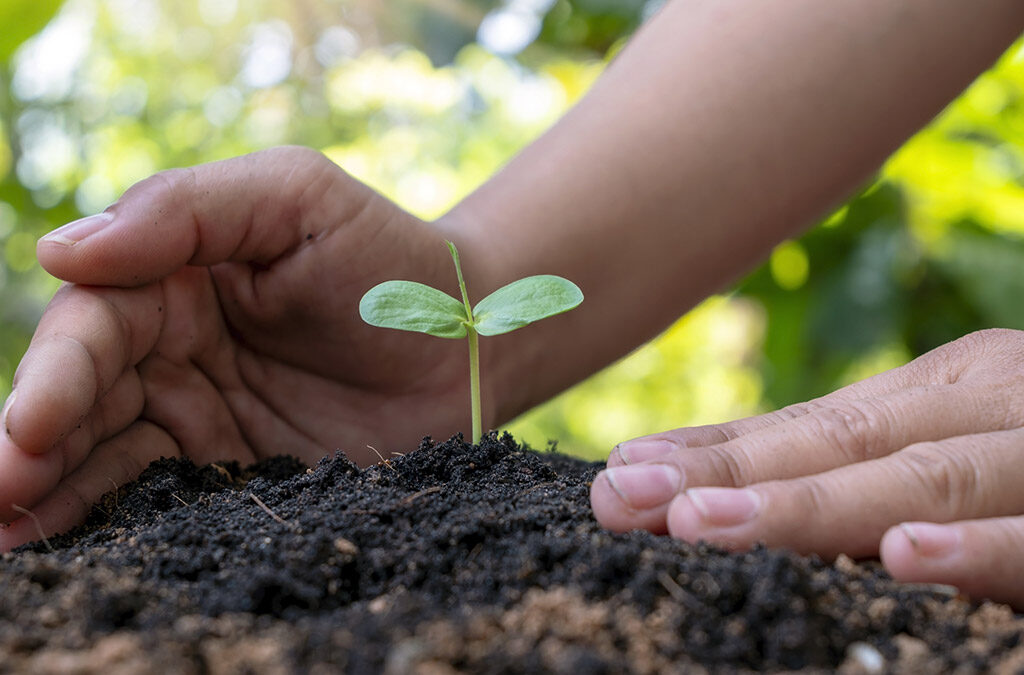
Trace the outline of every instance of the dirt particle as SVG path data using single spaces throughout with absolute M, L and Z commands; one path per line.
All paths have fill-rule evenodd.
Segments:
M 344 538 L 339 537 L 334 540 L 333 544 L 336 551 L 346 557 L 355 557 L 359 552 L 359 548 L 352 542 Z

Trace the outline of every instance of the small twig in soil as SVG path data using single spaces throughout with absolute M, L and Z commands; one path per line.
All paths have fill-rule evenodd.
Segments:
M 404 498 L 401 503 L 404 505 L 408 505 L 417 499 L 423 496 L 438 492 L 442 490 L 442 486 L 433 486 L 417 492 Z
M 38 518 L 33 512 L 18 505 L 12 503 L 11 508 L 20 513 L 29 517 L 33 522 L 37 531 L 37 532 L 49 551 L 54 553 L 54 549 L 45 534 Z
M 282 518 L 273 511 L 259 498 L 255 494 L 251 493 L 249 495 L 252 501 L 253 501 L 272 518 L 277 522 L 293 530 L 296 529 L 295 524 L 288 522 Z
M 661 572 L 658 576 L 659 581 L 662 585 L 676 601 L 687 605 L 687 595 L 685 591 L 670 575 L 665 572 Z
M 190 504 L 174 493 L 172 491 L 171 496 L 173 497 L 185 506 L 189 508 Z

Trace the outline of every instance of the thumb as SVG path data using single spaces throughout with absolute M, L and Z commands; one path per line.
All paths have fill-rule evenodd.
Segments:
M 88 285 L 137 286 L 159 280 L 186 265 L 211 265 L 227 261 L 268 264 L 306 240 L 346 220 L 346 215 L 361 211 L 374 192 L 349 177 L 321 153 L 306 148 L 283 147 L 190 168 L 164 171 L 134 185 L 105 212 L 70 223 L 41 238 L 36 248 L 40 264 L 51 274 L 67 281 Z

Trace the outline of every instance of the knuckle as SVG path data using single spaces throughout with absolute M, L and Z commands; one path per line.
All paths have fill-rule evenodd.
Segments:
M 813 414 L 805 416 L 802 421 L 803 428 L 813 441 L 823 441 L 833 450 L 852 463 L 866 460 L 884 453 L 887 448 L 891 431 L 891 412 L 883 401 L 864 399 L 821 410 Z
M 721 486 L 730 487 L 741 487 L 755 482 L 753 464 L 748 453 L 744 449 L 735 447 L 726 450 L 722 448 L 712 446 L 707 449 L 709 453 L 708 457 L 714 473 Z
M 823 514 L 835 511 L 835 495 L 839 492 L 819 476 L 810 476 L 786 482 L 788 508 L 792 509 L 794 513 L 817 514 Z
M 97 393 L 103 393 L 109 390 L 120 373 L 120 366 L 127 363 L 131 357 L 132 334 L 133 330 L 131 323 L 122 311 L 111 299 L 96 293 L 89 293 L 82 297 L 82 305 L 80 311 L 80 321 L 75 324 L 81 328 L 73 333 L 65 333 L 62 337 L 74 350 L 84 352 L 96 377 Z M 112 364 L 118 364 L 114 371 L 109 373 Z
M 192 167 L 163 170 L 137 184 L 137 188 L 151 190 L 156 194 L 149 197 L 154 201 L 158 214 L 163 209 L 187 205 L 189 201 L 188 194 L 192 192 L 197 184 L 196 170 Z
M 1024 518 L 1016 517 L 998 517 L 985 520 L 984 528 L 989 531 L 989 536 L 994 538 L 997 546 L 1004 547 L 1011 549 L 1011 557 L 1024 554 Z
M 133 355 L 133 346 L 138 342 L 133 322 L 120 304 L 110 297 L 105 295 L 100 297 L 100 307 L 105 319 L 106 325 L 116 329 L 110 331 L 116 343 L 116 352 L 118 356 L 117 364 L 135 364 L 143 355 Z
M 1024 331 L 1001 328 L 987 328 L 967 334 L 920 357 L 913 364 L 919 363 L 944 383 L 958 383 L 972 372 L 972 365 L 980 361 L 989 362 L 994 359 L 1010 370 L 1020 370 L 1024 364 Z
M 748 434 L 767 428 L 778 426 L 794 420 L 807 414 L 814 409 L 815 402 L 796 403 L 758 416 L 743 419 L 730 423 L 702 427 L 709 436 L 716 438 L 714 442 L 723 443 L 737 440 Z
M 270 167 L 271 174 L 266 174 L 265 178 L 273 178 L 283 199 L 276 200 L 274 206 L 276 218 L 295 223 L 305 222 L 307 217 L 322 210 L 322 205 L 335 193 L 354 182 L 342 169 L 322 152 L 302 146 L 282 146 L 263 151 L 269 154 L 270 161 L 258 165 Z M 345 205 L 354 200 L 345 200 Z
M 300 185 L 307 183 L 314 177 L 327 173 L 333 174 L 343 170 L 323 153 L 308 147 L 293 145 L 289 145 L 268 149 L 249 156 L 254 160 L 269 159 L 267 163 L 259 162 L 260 166 L 270 166 L 272 172 L 285 171 L 286 181 Z
M 145 212 L 159 217 L 178 212 L 190 213 L 193 200 L 189 196 L 195 194 L 197 182 L 197 176 L 194 168 L 174 168 L 160 171 L 134 184 L 126 190 L 119 200 L 108 208 L 116 212 L 120 206 L 127 204 L 144 205 Z
M 794 419 L 825 409 L 829 408 L 835 405 L 834 401 L 829 397 L 818 398 L 792 404 L 778 411 L 784 414 L 790 419 Z
M 1008 341 L 1017 341 L 1023 332 L 1019 330 L 1003 328 L 985 328 L 968 334 L 960 339 L 970 344 L 985 348 L 994 343 L 1001 344 Z
M 257 156 L 264 153 L 275 160 L 280 160 L 290 162 L 295 162 L 301 165 L 325 166 L 327 165 L 334 166 L 334 164 L 324 153 L 309 147 L 298 145 L 283 145 L 255 153 Z
M 779 423 L 787 422 L 804 416 L 812 412 L 817 408 L 812 400 L 811 402 L 803 402 L 792 404 L 768 414 L 767 417 L 774 422 Z
M 941 442 L 925 442 L 910 446 L 899 454 L 900 469 L 907 474 L 908 482 L 922 488 L 925 492 L 929 502 L 939 509 L 945 518 L 970 511 L 980 483 L 977 467 L 966 454 L 953 452 L 949 446 Z
M 936 384 L 955 384 L 961 381 L 964 376 L 968 366 L 978 348 L 978 343 L 985 340 L 981 332 L 975 332 L 943 345 L 918 357 L 903 367 L 912 371 L 921 371 L 930 382 Z
M 951 342 L 940 350 L 945 351 L 958 350 L 967 354 L 974 354 L 987 351 L 993 343 L 1001 343 L 1009 333 L 1014 332 L 1007 329 L 991 328 L 987 328 L 969 333 Z
M 800 493 L 807 513 L 828 513 L 830 509 L 829 505 L 834 491 L 829 489 L 819 480 L 812 478 L 798 482 L 801 486 Z
M 92 436 L 94 440 L 107 438 L 112 432 L 123 427 L 140 416 L 144 409 L 145 399 L 141 381 L 135 369 L 128 369 L 97 404 L 97 408 L 93 423 Z
M 698 427 L 682 428 L 675 430 L 679 433 L 685 445 L 688 439 L 687 432 L 694 435 L 699 440 L 694 444 L 699 445 L 712 445 L 732 441 L 743 435 L 742 431 L 727 423 L 725 424 L 707 425 Z
M 95 396 L 106 390 L 110 383 L 106 379 L 97 354 L 84 342 L 76 336 L 65 334 L 57 336 L 57 347 L 61 353 L 72 357 L 76 371 L 79 364 L 84 365 L 87 371 L 91 373 L 92 380 L 95 384 L 95 391 L 91 394 Z

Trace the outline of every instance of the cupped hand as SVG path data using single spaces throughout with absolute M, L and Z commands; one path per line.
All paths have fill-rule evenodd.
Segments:
M 841 553 L 856 557 L 879 556 L 890 573 L 899 580 L 952 584 L 973 597 L 988 597 L 1024 608 L 1024 587 L 1019 582 L 1024 548 L 1024 331 L 988 330 L 963 337 L 900 367 L 847 387 L 821 398 L 764 415 L 718 425 L 680 429 L 623 442 L 612 451 L 607 469 L 596 477 L 591 496 L 594 511 L 601 524 L 618 532 L 639 527 L 694 542 L 703 539 L 735 550 L 758 543 L 831 557 Z
M 280 148 L 226 161 L 161 173 L 138 184 L 102 214 L 67 225 L 43 238 L 37 248 L 41 265 L 66 282 L 50 303 L 14 378 L 14 387 L 0 414 L 0 523 L 0 551 L 38 537 L 34 520 L 21 514 L 30 509 L 48 535 L 78 523 L 99 495 L 135 477 L 152 459 L 184 455 L 198 462 L 254 459 L 290 453 L 310 462 L 341 448 L 357 461 L 377 461 L 372 446 L 382 453 L 414 447 L 423 434 L 446 436 L 465 426 L 467 380 L 464 348 L 451 342 L 372 328 L 361 323 L 357 308 L 361 294 L 378 282 L 395 277 L 412 279 L 456 292 L 454 273 L 438 228 L 419 221 L 353 179 L 320 154 L 301 148 Z

